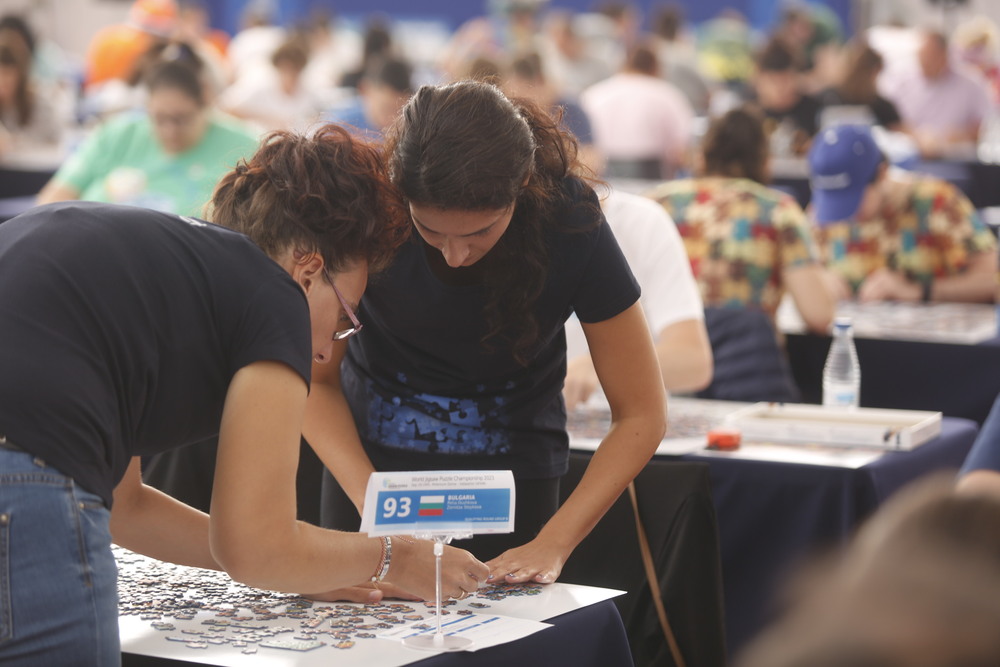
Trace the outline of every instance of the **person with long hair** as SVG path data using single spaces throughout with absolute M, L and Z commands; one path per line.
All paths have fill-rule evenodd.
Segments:
M 222 570 L 246 585 L 331 599 L 378 600 L 383 593 L 370 587 L 382 582 L 421 598 L 435 595 L 435 560 L 431 544 L 329 531 L 295 520 L 295 472 L 312 364 L 331 364 L 334 341 L 358 332 L 355 311 L 369 276 L 387 263 L 405 228 L 395 193 L 384 179 L 380 153 L 333 126 L 312 136 L 274 133 L 253 156 L 225 175 L 214 194 L 210 217 L 216 223 L 133 207 L 74 201 L 41 206 L 0 225 L 0 460 L 0 535 L 3 544 L 4 612 L 0 617 L 0 661 L 5 665 L 120 665 L 114 542 L 139 553 L 180 564 Z M 140 458 L 215 435 L 220 435 L 210 515 L 199 512 L 140 482 Z M 442 590 L 454 598 L 474 589 L 489 569 L 465 551 L 449 548 L 444 552 Z
M 595 193 L 579 175 L 575 141 L 545 112 L 525 101 L 508 99 L 495 85 L 465 80 L 445 86 L 419 88 L 388 133 L 385 149 L 391 179 L 407 203 L 413 232 L 388 269 L 369 288 L 359 314 L 365 335 L 336 346 L 331 366 L 315 368 L 304 433 L 316 451 L 337 450 L 325 482 L 322 520 L 325 526 L 350 529 L 363 509 L 365 484 L 372 470 L 512 469 L 516 484 L 515 533 L 473 537 L 468 548 L 490 566 L 492 582 L 555 582 L 567 558 L 653 454 L 665 431 L 665 395 L 650 334 L 641 310 L 638 286 L 604 219 Z M 597 372 L 611 407 L 613 423 L 580 485 L 560 508 L 558 504 L 559 479 L 569 466 L 566 414 L 561 392 L 566 369 L 565 321 L 574 310 L 583 325 Z M 348 428 L 349 409 L 357 429 Z M 342 357 L 342 373 L 333 372 Z
M 0 30 L 0 158 L 22 151 L 58 146 L 62 135 L 62 129 L 56 112 L 51 103 L 38 93 L 32 82 L 32 55 L 28 46 L 14 36 L 12 30 Z
M 844 52 L 843 68 L 836 84 L 820 94 L 819 98 L 825 107 L 844 105 L 866 107 L 871 113 L 873 123 L 892 131 L 899 131 L 903 129 L 901 117 L 895 105 L 879 93 L 877 87 L 877 80 L 884 67 L 884 61 L 881 55 L 864 40 L 860 39 L 849 43 Z

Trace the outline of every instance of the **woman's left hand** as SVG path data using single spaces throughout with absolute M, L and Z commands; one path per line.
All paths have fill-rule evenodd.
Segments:
M 310 600 L 332 602 L 341 601 L 376 604 L 386 598 L 390 598 L 417 601 L 418 598 L 387 582 L 383 582 L 378 589 L 371 585 L 351 586 L 322 593 L 306 594 L 302 595 Z
M 486 563 L 490 569 L 490 575 L 486 583 L 491 584 L 505 583 L 509 584 L 530 582 L 545 583 L 554 583 L 559 576 L 568 554 L 541 539 L 537 538 L 526 544 L 509 550 Z

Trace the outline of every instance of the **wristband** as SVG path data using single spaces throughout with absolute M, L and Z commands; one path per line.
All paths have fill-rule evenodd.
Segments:
M 925 280 L 921 281 L 921 303 L 929 303 L 931 300 L 931 295 L 933 283 L 933 278 L 928 278 Z
M 376 587 L 388 574 L 391 562 L 392 550 L 392 546 L 391 537 L 385 535 L 382 539 L 380 559 L 375 571 L 371 578 L 371 583 Z

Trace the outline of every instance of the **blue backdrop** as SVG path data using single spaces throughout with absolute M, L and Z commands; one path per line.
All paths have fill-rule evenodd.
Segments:
M 361 0 L 266 0 L 263 4 L 274 6 L 279 22 L 285 26 L 307 18 L 313 8 L 327 8 L 348 19 L 359 19 L 376 12 L 382 13 L 391 18 L 424 18 L 442 20 L 454 29 L 465 20 L 485 13 L 486 0 L 380 0 L 376 2 Z M 734 8 L 742 12 L 755 28 L 766 32 L 780 14 L 782 0 L 683 0 L 677 3 L 683 7 L 688 21 L 696 23 L 712 18 L 725 8 Z M 251 1 L 261 4 L 261 0 L 206 0 L 214 26 L 232 33 L 238 30 L 244 9 Z M 827 0 L 816 4 L 825 4 L 840 17 L 847 32 L 851 32 L 850 8 L 851 0 Z M 575 9 L 579 11 L 590 10 L 597 4 L 596 0 L 551 0 L 548 6 Z M 637 0 L 636 4 L 648 15 L 652 8 L 662 3 L 655 0 Z

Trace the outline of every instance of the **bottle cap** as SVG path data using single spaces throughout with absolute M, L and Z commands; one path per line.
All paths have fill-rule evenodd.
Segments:
M 836 316 L 834 320 L 834 327 L 837 328 L 844 329 L 848 328 L 852 326 L 852 319 L 848 316 Z

